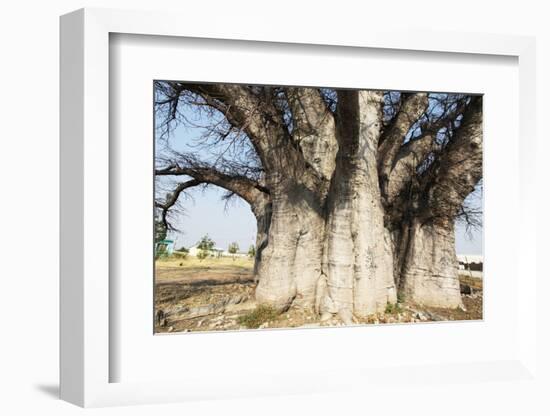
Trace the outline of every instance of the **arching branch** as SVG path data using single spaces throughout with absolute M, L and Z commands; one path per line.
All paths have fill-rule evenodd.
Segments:
M 284 89 L 292 113 L 294 128 L 293 133 L 298 134 L 300 138 L 316 134 L 320 130 L 333 121 L 333 116 L 318 88 L 293 87 L 289 87 Z
M 200 166 L 196 167 L 191 166 L 187 167 L 181 167 L 176 164 L 172 164 L 156 170 L 154 175 L 161 176 L 189 176 L 201 183 L 208 183 L 216 185 L 234 193 L 238 195 L 250 204 L 255 204 L 258 199 L 265 197 L 261 194 L 269 194 L 268 189 L 247 177 L 238 175 L 231 175 L 223 173 L 211 167 Z
M 445 146 L 434 162 L 422 177 L 426 192 L 430 215 L 436 217 L 454 218 L 467 196 L 471 193 L 482 178 L 482 96 L 473 97 L 465 112 L 461 125 L 456 130 L 450 143 Z
M 289 87 L 284 90 L 292 115 L 293 127 L 292 136 L 301 149 L 306 161 L 317 170 L 322 177 L 329 179 L 332 174 L 337 148 L 334 117 L 318 88 Z
M 264 166 L 269 165 L 269 159 L 267 155 L 271 148 L 283 137 L 289 136 L 279 111 L 272 102 L 264 97 L 255 94 L 252 88 L 245 85 L 227 84 L 198 84 L 174 82 L 164 82 L 171 87 L 171 99 L 177 103 L 184 92 L 191 92 L 201 97 L 205 104 L 221 112 L 230 124 L 235 128 L 244 131 L 250 140 Z
M 182 94 L 195 94 L 203 104 L 220 112 L 229 123 L 248 137 L 258 157 L 266 176 L 272 184 L 292 181 L 300 183 L 311 189 L 319 186 L 320 175 L 305 158 L 301 151 L 292 138 L 284 114 L 275 98 L 279 90 L 271 87 L 264 87 L 228 84 L 196 84 L 177 82 L 161 82 L 169 89 L 168 94 L 173 102 L 180 102 Z M 157 103 L 164 102 L 159 98 Z M 307 168 L 304 174 L 304 167 Z
M 438 136 L 442 129 L 446 128 L 449 132 L 453 131 L 458 119 L 462 116 L 467 104 L 467 100 L 463 98 L 455 103 L 451 111 L 446 112 L 441 116 L 433 120 L 422 123 L 420 127 L 421 131 L 420 135 L 411 139 L 400 147 L 393 163 L 393 165 L 386 179 L 384 201 L 386 205 L 392 205 L 400 194 L 410 186 L 411 182 L 417 180 L 417 170 L 422 164 L 429 165 L 427 158 L 433 152 L 442 148 L 442 143 L 438 143 Z
M 428 95 L 425 93 L 415 93 L 413 94 L 407 94 L 403 96 L 400 108 L 393 120 L 392 124 L 386 128 L 380 141 L 380 145 L 378 151 L 378 171 L 380 180 L 381 190 L 383 198 L 387 198 L 389 178 L 397 156 L 407 134 L 411 128 L 425 112 L 428 106 Z
M 200 185 L 201 181 L 194 179 L 179 183 L 176 187 L 172 192 L 168 193 L 163 203 L 155 199 L 155 207 L 160 210 L 161 221 L 166 230 L 174 230 L 174 227 L 169 223 L 168 218 L 168 214 L 170 210 L 176 203 L 182 192 L 192 187 Z

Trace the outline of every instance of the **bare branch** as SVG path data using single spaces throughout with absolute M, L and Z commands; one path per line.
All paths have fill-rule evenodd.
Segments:
M 388 191 L 387 187 L 390 174 L 395 162 L 395 160 L 408 132 L 424 113 L 428 105 L 428 97 L 426 93 L 417 93 L 413 94 L 407 94 L 402 97 L 402 103 L 399 110 L 394 118 L 393 123 L 386 128 L 380 141 L 381 143 L 378 150 L 378 167 L 382 196 L 386 199 Z
M 264 197 L 259 194 L 269 194 L 268 189 L 247 177 L 238 175 L 229 175 L 221 172 L 212 167 L 203 166 L 192 166 L 182 167 L 175 163 L 164 167 L 155 171 L 155 175 L 160 176 L 189 176 L 202 183 L 208 183 L 216 185 L 236 194 L 252 205 L 255 204 L 259 197 Z
M 309 164 L 314 167 L 319 174 L 326 179 L 330 179 L 334 167 L 334 163 L 337 149 L 337 144 L 335 138 L 335 124 L 333 115 L 319 90 L 315 88 L 292 87 L 285 90 L 286 96 L 292 113 L 293 127 L 292 137 L 301 149 L 305 159 Z
M 188 181 L 179 183 L 174 190 L 166 195 L 164 202 L 158 201 L 160 200 L 155 200 L 155 206 L 160 212 L 161 221 L 164 227 L 168 230 L 175 230 L 175 228 L 168 220 L 168 215 L 170 210 L 176 203 L 181 194 L 186 190 L 192 187 L 200 185 L 201 181 L 194 179 Z
M 473 97 L 467 108 L 460 126 L 455 132 L 449 144 L 443 148 L 440 154 L 423 176 L 423 182 L 426 189 L 429 209 L 433 217 L 455 217 L 467 196 L 472 193 L 482 177 L 482 96 Z
M 440 109 L 441 115 L 436 117 L 428 118 L 420 125 L 420 133 L 415 137 L 410 139 L 400 147 L 385 183 L 385 203 L 390 206 L 402 191 L 403 192 L 409 185 L 411 181 L 417 180 L 416 176 L 418 171 L 425 171 L 435 159 L 435 152 L 439 152 L 448 143 L 449 139 L 459 122 L 466 107 L 467 100 L 461 96 L 458 100 L 452 100 L 452 104 L 447 104 L 448 108 Z
M 267 165 L 266 155 L 276 139 L 287 135 L 286 128 L 279 112 L 272 102 L 264 97 L 254 94 L 253 88 L 245 85 L 225 84 L 197 84 L 177 83 L 181 89 L 194 92 L 202 97 L 206 104 L 221 112 L 232 126 L 245 132 L 252 143 L 264 165 Z

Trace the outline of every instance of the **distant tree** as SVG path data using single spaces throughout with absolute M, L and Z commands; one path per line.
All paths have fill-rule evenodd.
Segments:
M 233 242 L 229 244 L 228 248 L 228 252 L 233 255 L 233 260 L 235 259 L 235 255 L 239 250 L 239 246 L 237 242 Z
M 174 251 L 174 256 L 181 259 L 186 259 L 188 256 L 189 251 L 186 247 L 182 246 L 180 247 Z
M 208 234 L 206 234 L 206 235 L 202 237 L 197 245 L 197 248 L 201 250 L 211 251 L 214 247 L 215 246 L 215 242 L 210 238 Z
M 174 251 L 172 254 L 173 257 L 179 259 L 186 259 L 188 256 L 188 252 L 180 251 Z
M 197 258 L 198 256 L 199 260 L 203 260 L 204 259 L 210 255 L 215 245 L 215 243 L 206 233 L 206 235 L 202 237 L 197 245 L 199 251 L 197 254 Z
M 207 257 L 208 257 L 210 253 L 207 251 L 203 250 L 199 250 L 197 254 L 197 258 L 202 261 L 203 260 Z
M 156 219 L 155 222 L 155 243 L 166 239 L 167 235 L 167 228 L 164 223 L 160 220 Z
M 256 250 L 254 245 L 250 245 L 248 252 L 248 256 L 251 258 L 254 258 L 256 253 Z

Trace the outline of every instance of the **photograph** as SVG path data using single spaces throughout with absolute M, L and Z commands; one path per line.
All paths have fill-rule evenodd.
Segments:
M 409 91 L 154 80 L 152 102 L 154 161 L 153 229 L 154 283 L 154 333 L 234 331 L 483 320 L 483 95 L 459 92 Z
M 544 1 L 486 2 L 467 0 L 447 5 L 433 0 L 377 2 L 277 0 L 254 7 L 249 0 L 176 1 L 124 0 L 51 1 L 25 0 L 2 3 L 3 154 L 2 299 L 4 322 L 0 368 L 3 376 L 0 416 L 87 416 L 140 416 L 155 414 L 211 416 L 359 416 L 364 413 L 380 416 L 550 416 L 550 308 L 546 308 L 550 279 L 546 258 L 550 250 L 550 171 L 546 162 L 550 149 L 546 115 L 550 113 L 550 27 Z

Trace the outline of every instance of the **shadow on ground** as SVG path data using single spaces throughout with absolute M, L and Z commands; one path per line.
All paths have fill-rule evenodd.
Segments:
M 35 385 L 35 389 L 41 392 L 45 395 L 50 397 L 51 398 L 55 399 L 59 399 L 59 385 L 57 384 L 37 384 L 39 385 Z

